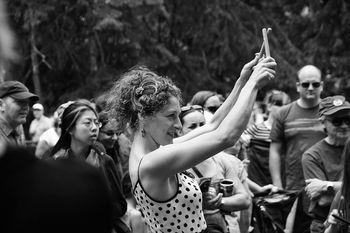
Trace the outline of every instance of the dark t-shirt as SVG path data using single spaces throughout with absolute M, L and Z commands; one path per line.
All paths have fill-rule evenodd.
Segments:
M 286 189 L 291 190 L 301 190 L 305 185 L 305 183 L 302 170 L 301 161 L 302 154 L 309 148 L 317 142 L 326 136 L 325 135 L 322 124 L 318 119 L 319 106 L 307 109 L 300 107 L 295 100 L 290 104 L 282 107 L 278 113 L 271 129 L 270 138 L 272 142 L 280 142 L 284 145 L 285 155 Z
M 26 150 L 19 148 L 8 148 L 4 155 L 0 159 L 0 204 L 2 215 L 0 222 L 0 232 L 5 233 L 9 232 L 14 233 L 26 232 L 47 233 L 59 233 L 64 232 L 73 233 L 110 233 L 112 228 L 112 204 L 107 185 L 103 176 L 97 169 L 85 163 L 75 160 L 46 161 L 40 160 Z
M 303 154 L 302 159 L 302 165 L 305 179 L 315 178 L 326 181 L 339 181 L 341 180 L 343 168 L 342 157 L 344 146 L 334 146 L 329 144 L 323 139 L 310 148 Z M 324 206 L 322 207 L 318 205 L 317 200 L 311 200 L 309 210 L 310 214 L 315 218 L 321 221 L 325 221 L 327 217 L 329 210 L 329 206 Z M 329 197 L 332 198 L 332 196 Z

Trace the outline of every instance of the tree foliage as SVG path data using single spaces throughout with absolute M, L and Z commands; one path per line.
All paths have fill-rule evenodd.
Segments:
M 326 85 L 324 95 L 337 94 L 349 95 L 350 82 L 348 78 L 350 67 L 345 63 L 349 60 L 350 32 L 349 4 L 344 0 L 321 0 L 298 1 L 284 0 L 278 1 L 258 0 L 123 0 L 8 0 L 7 3 L 12 26 L 17 36 L 18 49 L 22 55 L 22 61 L 11 68 L 12 78 L 21 80 L 33 88 L 33 66 L 37 67 L 43 102 L 48 106 L 55 107 L 60 103 L 69 99 L 94 97 L 108 89 L 119 74 L 136 65 L 146 65 L 162 74 L 173 78 L 184 92 L 184 97 L 188 100 L 196 91 L 206 89 L 226 93 L 231 89 L 239 74 L 241 67 L 252 58 L 259 49 L 262 41 L 261 31 L 262 27 L 271 27 L 270 41 L 271 53 L 278 63 L 278 79 L 269 85 L 261 93 L 268 89 L 275 88 L 287 91 L 290 95 L 295 96 L 295 81 L 297 69 L 308 63 L 314 64 L 322 69 Z M 30 35 L 34 36 L 34 40 L 30 40 Z M 36 60 L 30 55 L 34 53 Z

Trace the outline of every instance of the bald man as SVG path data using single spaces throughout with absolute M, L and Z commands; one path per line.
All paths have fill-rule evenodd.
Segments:
M 324 138 L 325 134 L 322 125 L 318 119 L 319 104 L 321 100 L 320 95 L 323 89 L 323 83 L 321 79 L 321 71 L 316 67 L 312 65 L 307 65 L 298 70 L 298 78 L 296 84 L 297 91 L 300 98 L 288 105 L 282 107 L 278 113 L 272 127 L 270 135 L 271 141 L 269 159 L 269 167 L 273 183 L 275 186 L 289 190 L 296 190 L 300 191 L 304 188 L 305 184 L 301 162 L 302 154 L 317 142 Z M 281 173 L 281 162 L 284 162 L 285 172 L 285 182 L 282 182 Z M 308 228 L 308 223 L 306 223 L 305 228 Z M 280 157 L 285 156 L 282 161 Z

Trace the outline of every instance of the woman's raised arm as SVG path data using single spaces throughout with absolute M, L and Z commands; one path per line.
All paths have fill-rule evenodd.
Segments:
M 230 94 L 223 103 L 220 107 L 215 113 L 209 122 L 208 122 L 203 126 L 194 130 L 189 133 L 178 138 L 174 139 L 174 143 L 178 143 L 186 141 L 191 139 L 202 134 L 215 130 L 220 124 L 227 115 L 232 108 L 236 102 L 241 91 L 244 86 L 249 79 L 253 71 L 253 67 L 257 65 L 259 57 L 257 53 L 255 58 L 249 62 L 245 64 L 241 71 L 239 79 L 236 82 Z
M 237 141 L 247 124 L 257 95 L 258 88 L 268 80 L 274 78 L 276 64 L 273 58 L 269 57 L 262 60 L 255 66 L 254 70 L 246 84 L 242 89 L 236 102 L 227 115 L 222 121 L 220 125 L 214 130 L 203 134 L 181 143 L 166 145 L 150 153 L 144 158 L 142 166 L 144 170 L 154 174 L 151 176 L 157 179 L 164 179 L 187 169 L 232 145 Z

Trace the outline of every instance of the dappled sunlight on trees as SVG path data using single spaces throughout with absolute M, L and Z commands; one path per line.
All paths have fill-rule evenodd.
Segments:
M 324 95 L 341 94 L 348 95 L 350 86 L 349 80 L 350 66 L 346 66 L 350 56 L 350 28 L 349 3 L 341 0 L 328 1 L 324 0 L 296 1 L 284 0 L 280 1 L 234 0 L 102 0 L 7 0 L 10 21 L 17 36 L 17 48 L 23 59 L 18 63 L 13 65 L 6 78 L 19 79 L 37 91 L 41 90 L 45 104 L 54 108 L 63 101 L 79 97 L 92 98 L 109 88 L 118 75 L 135 65 L 144 64 L 157 71 L 174 79 L 182 89 L 186 100 L 198 90 L 209 89 L 225 93 L 231 89 L 243 64 L 250 60 L 259 49 L 262 41 L 261 31 L 262 27 L 271 27 L 270 40 L 271 53 L 278 63 L 278 79 L 266 87 L 262 92 L 270 88 L 280 88 L 295 97 L 295 87 L 296 71 L 306 63 L 314 64 L 322 69 L 326 85 Z M 37 68 L 37 80 L 35 80 L 35 68 Z

